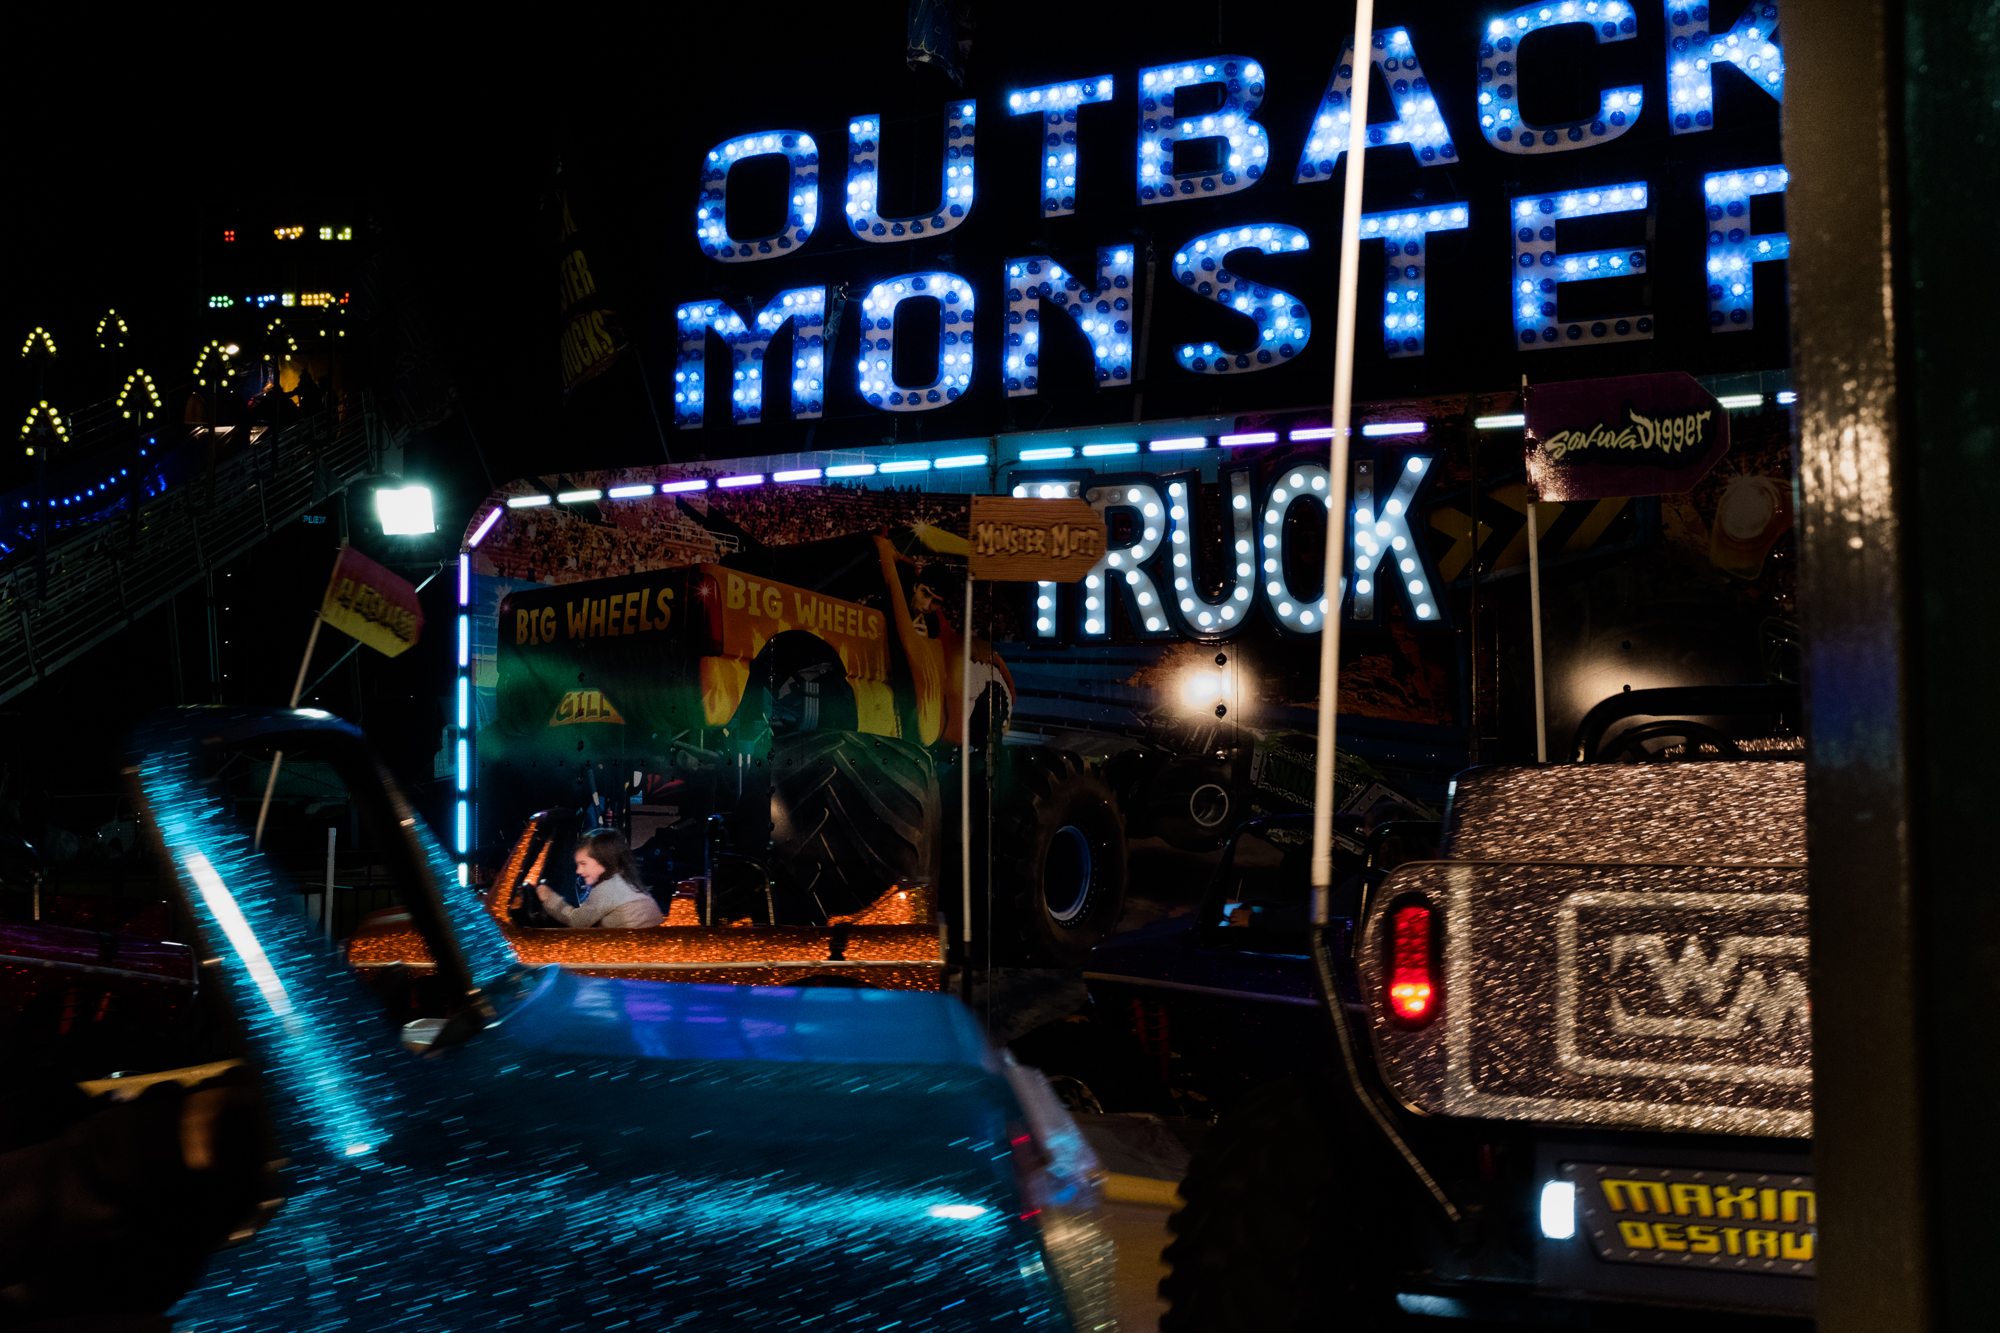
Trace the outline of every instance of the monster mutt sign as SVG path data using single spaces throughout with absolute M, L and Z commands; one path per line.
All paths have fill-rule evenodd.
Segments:
M 1364 255 L 1380 260 L 1361 297 L 1380 334 L 1358 369 L 1361 395 L 1448 391 L 1650 369 L 1661 361 L 1698 373 L 1783 365 L 1782 282 L 1764 265 L 1787 257 L 1777 126 L 1785 73 L 1777 5 L 1558 0 L 1508 9 L 1449 6 L 1384 10 L 1358 60 L 1352 38 L 1285 41 L 1279 18 L 1253 6 L 1241 27 L 1272 45 L 1209 52 L 1167 17 L 1126 44 L 1144 63 L 1099 64 L 1065 56 L 1061 20 L 1049 19 L 1045 41 L 940 105 L 934 95 L 899 120 L 875 110 L 887 92 L 791 102 L 785 90 L 727 100 L 700 123 L 729 131 L 704 142 L 683 196 L 691 231 L 665 259 L 676 348 L 671 396 L 680 429 L 817 423 L 821 442 L 889 414 L 964 414 L 963 402 L 1043 425 L 1137 418 L 1131 393 L 1144 389 L 1144 415 L 1297 406 L 1323 398 L 1330 362 L 1314 322 L 1328 317 L 1346 126 L 1357 105 L 1370 121 Z M 818 110 L 827 100 L 853 109 L 837 120 Z

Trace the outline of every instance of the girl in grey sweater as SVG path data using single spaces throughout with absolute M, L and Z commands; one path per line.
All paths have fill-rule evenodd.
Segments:
M 586 889 L 581 903 L 573 907 L 544 883 L 535 887 L 545 911 L 570 928 L 646 928 L 660 925 L 665 916 L 656 902 L 645 890 L 631 852 L 622 834 L 613 829 L 596 829 L 584 837 L 573 852 L 577 876 Z

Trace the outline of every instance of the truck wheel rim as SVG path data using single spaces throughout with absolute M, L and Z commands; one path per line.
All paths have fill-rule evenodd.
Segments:
M 1045 858 L 1043 876 L 1043 896 L 1046 909 L 1051 918 L 1060 924 L 1069 925 L 1082 915 L 1091 895 L 1093 879 L 1093 856 L 1090 841 L 1083 831 L 1072 825 L 1064 825 L 1055 831 Z

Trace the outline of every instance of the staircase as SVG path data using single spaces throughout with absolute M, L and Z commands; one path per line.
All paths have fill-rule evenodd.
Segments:
M 367 406 L 337 422 L 331 412 L 253 437 L 249 427 L 201 435 L 214 447 L 214 459 L 150 496 L 136 492 L 115 516 L 54 531 L 54 521 L 44 560 L 37 548 L 22 546 L 0 563 L 0 703 L 14 697 L 163 604 L 212 570 L 238 556 L 357 479 L 381 472 L 385 453 L 400 446 Z

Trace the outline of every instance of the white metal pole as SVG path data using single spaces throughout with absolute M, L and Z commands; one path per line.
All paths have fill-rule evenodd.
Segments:
M 965 585 L 964 614 L 962 626 L 961 721 L 961 806 L 962 938 L 966 946 L 965 961 L 970 966 L 973 913 L 973 838 L 971 805 L 972 711 L 972 655 L 974 582 L 968 569 Z
M 1545 706 L 1544 660 L 1541 584 L 1539 572 L 1539 534 L 1536 502 L 1530 501 L 1526 508 L 1530 578 L 1532 662 L 1533 666 L 1537 763 L 1547 763 L 1547 734 Z
M 1342 572 L 1345 568 L 1348 464 L 1353 370 L 1356 343 L 1360 229 L 1366 141 L 1369 66 L 1360 63 L 1347 102 L 1347 150 L 1339 252 L 1339 276 L 1325 549 L 1312 860 L 1312 921 L 1319 926 L 1328 921 L 1332 870 L 1331 851 L 1332 819 L 1335 796 L 1335 753 L 1340 627 L 1343 605 Z M 1356 0 L 1353 49 L 1357 61 L 1365 61 L 1372 44 L 1373 0 Z
M 253 839 L 253 848 L 259 848 L 283 755 L 282 749 L 274 753 Z M 288 707 L 295 708 L 304 686 L 305 676 L 311 662 L 322 622 L 320 615 L 316 611 Z
M 335 863 L 338 827 L 330 825 L 327 829 L 327 840 L 323 904 L 325 937 L 330 940 L 334 936 L 333 909 L 335 882 Z

